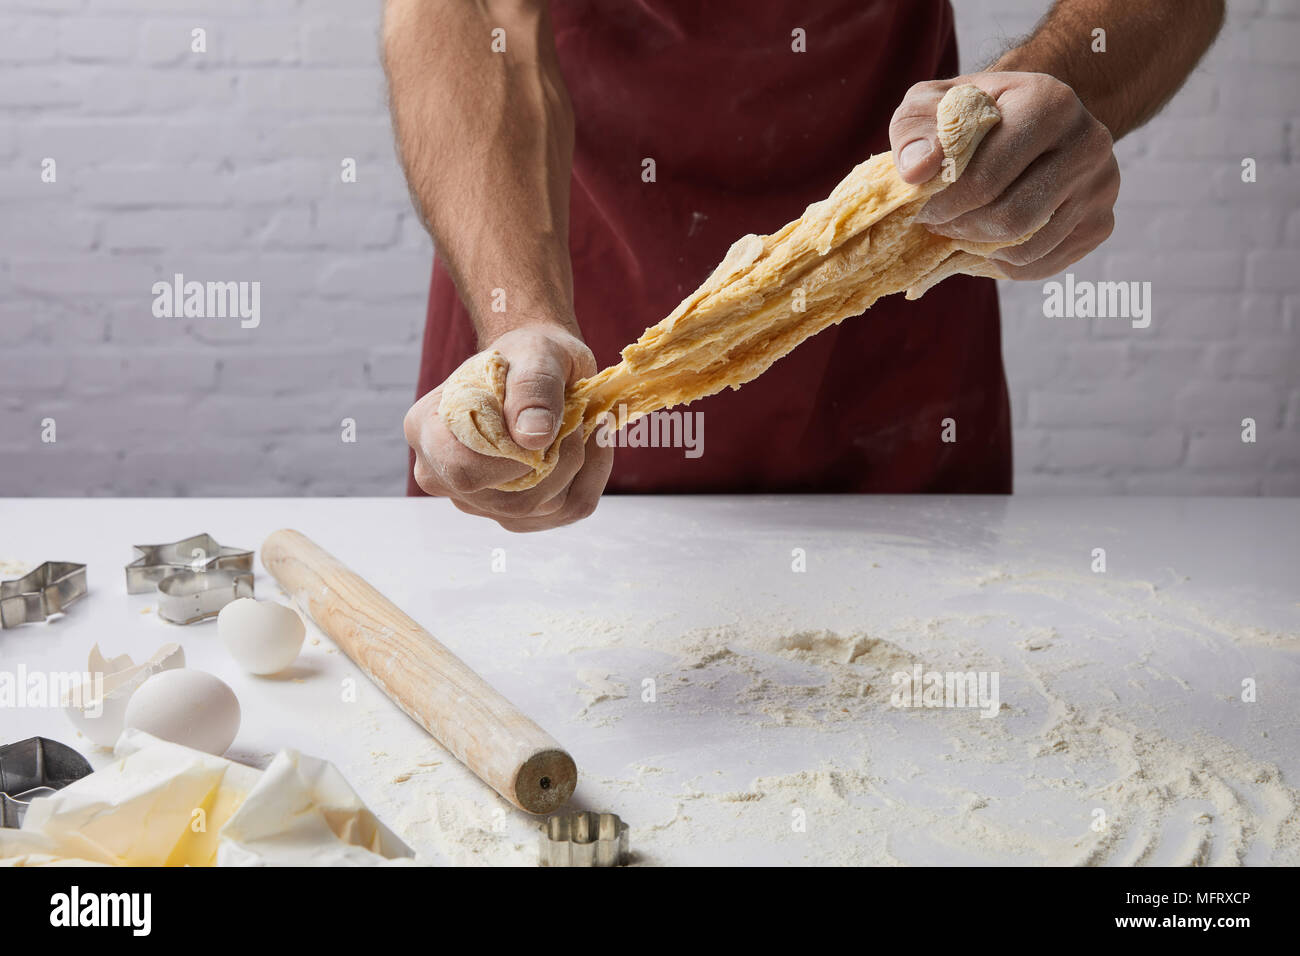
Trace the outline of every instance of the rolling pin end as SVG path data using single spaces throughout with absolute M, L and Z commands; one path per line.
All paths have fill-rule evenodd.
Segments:
M 533 814 L 546 814 L 558 809 L 566 803 L 575 790 L 577 781 L 577 767 L 571 756 L 562 749 L 539 750 L 520 766 L 514 781 L 515 802 L 523 809 Z

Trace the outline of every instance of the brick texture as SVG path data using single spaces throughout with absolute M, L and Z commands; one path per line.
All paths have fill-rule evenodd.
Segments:
M 1081 279 L 1151 281 L 1154 310 L 1150 328 L 1133 330 L 1127 323 L 1042 318 L 1042 283 L 1001 283 L 1004 350 L 1013 405 L 1017 492 L 1035 494 L 1295 495 L 1300 485 L 1300 314 L 1300 211 L 1297 144 L 1300 119 L 1300 5 L 1291 0 L 1228 3 L 1228 21 L 1215 46 L 1163 113 L 1117 145 L 1123 180 L 1113 236 L 1105 245 L 1071 269 Z M 964 69 L 975 69 L 999 50 L 989 36 L 1012 37 L 1028 32 L 1046 4 L 1010 0 L 954 0 Z M 1240 163 L 1247 156 L 1257 161 L 1257 182 L 1242 183 Z M 1256 443 L 1242 442 L 1243 418 L 1256 421 Z

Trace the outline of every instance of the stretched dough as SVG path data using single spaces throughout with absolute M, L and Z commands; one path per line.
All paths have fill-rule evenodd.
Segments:
M 912 221 L 928 199 L 961 176 L 982 138 L 1001 118 L 992 98 L 972 84 L 948 90 L 937 109 L 938 137 L 947 161 L 938 175 L 918 187 L 902 181 L 889 153 L 877 154 L 854 168 L 826 199 L 809 206 L 801 217 L 770 236 L 747 235 L 735 242 L 709 278 L 668 316 L 623 350 L 621 362 L 573 385 L 567 394 L 564 421 L 555 441 L 545 452 L 525 450 L 512 440 L 502 416 L 508 363 L 500 353 L 489 349 L 466 360 L 444 384 L 439 411 L 449 430 L 464 444 L 482 454 L 509 458 L 532 467 L 530 474 L 498 486 L 500 490 L 517 491 L 533 487 L 554 469 L 562 440 L 581 425 L 585 437 L 609 414 L 627 408 L 616 427 L 663 408 L 686 403 L 753 380 L 807 338 L 869 308 L 879 297 L 901 291 L 913 300 L 953 273 L 1005 277 L 987 254 L 1030 238 L 1031 233 L 1011 243 L 969 243 L 934 235 Z

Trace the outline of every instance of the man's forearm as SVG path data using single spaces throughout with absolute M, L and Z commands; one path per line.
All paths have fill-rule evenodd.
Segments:
M 384 21 L 384 58 L 400 155 L 415 204 L 453 278 L 484 343 L 520 326 L 541 323 L 558 324 L 577 335 L 572 305 L 572 277 L 568 249 L 568 206 L 573 144 L 573 116 L 556 57 L 545 2 L 388 0 Z M 504 52 L 494 50 L 493 29 L 503 29 Z
M 1087 108 L 1118 139 L 1151 118 L 1177 90 L 1215 38 L 1223 20 L 1224 0 L 1058 0 L 1030 37 L 1003 55 L 990 70 L 1049 73 L 1071 86 Z M 1093 52 L 1093 30 L 1104 29 L 1106 52 Z

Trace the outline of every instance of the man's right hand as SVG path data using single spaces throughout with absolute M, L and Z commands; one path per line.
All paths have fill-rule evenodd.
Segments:
M 497 491 L 495 486 L 527 474 L 528 466 L 507 459 L 481 455 L 462 444 L 449 431 L 438 413 L 441 385 L 420 398 L 407 413 L 404 423 L 405 437 L 415 453 L 414 480 L 429 495 L 449 497 L 460 511 L 493 519 L 510 532 L 539 531 L 578 521 L 594 511 L 612 468 L 613 448 L 599 446 L 594 437 L 584 445 L 581 428 L 564 439 L 556 469 L 534 488 L 518 492 Z M 511 437 L 526 449 L 545 449 L 551 445 L 563 419 L 566 386 L 597 372 L 595 358 L 584 343 L 559 327 L 533 326 L 508 331 L 490 344 L 509 361 L 504 412 Z

